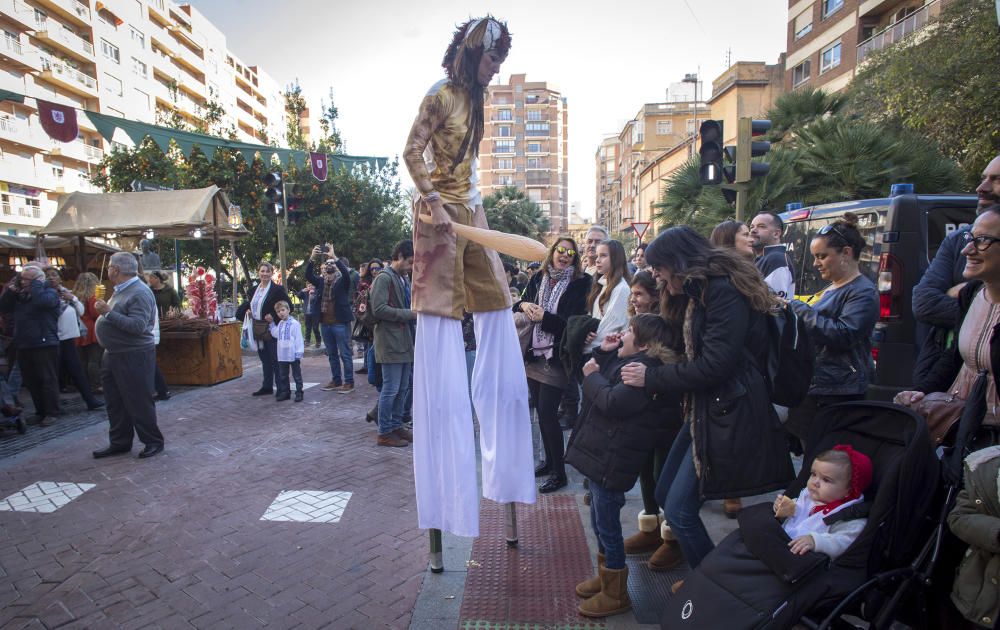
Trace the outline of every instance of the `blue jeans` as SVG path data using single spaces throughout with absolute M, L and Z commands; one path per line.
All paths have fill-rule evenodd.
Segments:
M 338 386 L 343 383 L 354 384 L 353 356 L 351 349 L 351 333 L 349 324 L 321 324 L 320 329 L 331 369 L 331 381 Z
M 619 570 L 625 568 L 626 560 L 622 530 L 620 520 L 620 511 L 626 502 L 624 492 L 608 490 L 591 478 L 588 483 L 591 494 L 590 514 L 592 528 L 598 540 L 600 550 L 605 556 L 605 566 L 609 569 Z
M 413 363 L 380 363 L 382 374 L 382 386 L 379 397 L 378 416 L 378 429 L 379 435 L 385 435 L 401 428 L 411 382 L 410 377 L 412 371 Z
M 692 460 L 692 440 L 689 427 L 686 423 L 679 432 L 672 445 L 659 478 L 655 492 L 656 501 L 663 506 L 665 516 L 689 565 L 693 570 L 713 550 L 714 545 L 700 517 L 700 509 L 703 503 L 700 493 L 700 483 Z

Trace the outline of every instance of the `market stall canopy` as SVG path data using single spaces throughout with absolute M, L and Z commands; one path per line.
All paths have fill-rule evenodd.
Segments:
M 37 249 L 38 243 L 36 237 L 21 237 L 0 235 L 0 252 L 18 251 L 33 254 Z M 42 246 L 46 252 L 61 251 L 65 249 L 72 250 L 77 246 L 75 239 L 59 237 L 45 237 L 42 242 Z M 116 246 L 87 239 L 86 244 L 87 248 L 98 252 L 113 253 L 120 251 Z
M 103 236 L 113 234 L 117 237 L 141 237 L 150 229 L 159 237 L 180 239 L 197 238 L 193 232 L 199 228 L 205 237 L 211 237 L 214 231 L 220 239 L 236 240 L 250 233 L 245 227 L 232 228 L 229 223 L 230 203 L 225 193 L 215 185 L 207 188 L 171 191 L 112 193 L 72 193 L 61 197 L 55 216 L 39 233 L 49 236 Z

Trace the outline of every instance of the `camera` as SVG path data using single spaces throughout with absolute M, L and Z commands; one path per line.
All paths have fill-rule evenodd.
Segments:
M 317 245 L 322 253 L 329 254 L 330 252 L 330 246 L 325 244 L 319 244 L 321 245 Z

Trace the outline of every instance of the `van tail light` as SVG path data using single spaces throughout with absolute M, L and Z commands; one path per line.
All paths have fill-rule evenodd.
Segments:
M 878 361 L 879 349 L 878 347 L 873 347 L 871 350 L 871 355 L 874 361 L 876 362 Z
M 901 308 L 902 266 L 898 258 L 890 253 L 882 253 L 880 257 L 878 280 L 879 304 L 879 314 L 880 320 L 887 320 L 898 319 L 901 315 Z

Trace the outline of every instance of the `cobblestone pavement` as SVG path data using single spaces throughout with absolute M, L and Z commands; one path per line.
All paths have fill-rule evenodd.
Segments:
M 201 628 L 300 627 L 407 628 L 426 568 L 426 535 L 416 528 L 410 449 L 377 448 L 374 427 L 363 420 L 376 392 L 359 378 L 357 391 L 347 395 L 307 388 L 304 404 L 249 397 L 258 384 L 259 370 L 250 369 L 244 378 L 217 386 L 187 391 L 158 407 L 159 421 L 166 439 L 166 452 L 147 461 L 124 455 L 95 461 L 89 453 L 108 443 L 102 413 L 65 422 L 65 435 L 43 435 L 38 427 L 28 428 L 38 441 L 26 451 L 0 459 L 0 628 Z M 325 383 L 329 374 L 325 357 L 309 356 L 303 363 L 306 382 Z M 55 497 L 51 511 L 37 509 L 49 496 Z
M 473 553 L 473 540 L 445 535 L 445 574 L 427 571 L 427 534 L 416 526 L 410 449 L 375 447 L 375 427 L 363 420 L 377 393 L 357 374 L 355 392 L 346 395 L 318 389 L 330 376 L 326 357 L 310 349 L 302 367 L 307 385 L 304 404 L 249 397 L 260 384 L 257 357 L 244 356 L 245 377 L 210 388 L 172 388 L 176 396 L 157 406 L 167 450 L 149 461 L 125 456 L 94 460 L 89 453 L 107 444 L 105 413 L 85 411 L 77 397 L 65 397 L 68 413 L 49 428 L 29 427 L 28 435 L 0 434 L 0 628 L 411 628 L 415 630 L 506 627 L 511 619 L 532 627 L 600 626 L 611 630 L 645 627 L 665 589 L 678 575 L 638 579 L 629 586 L 638 610 L 592 624 L 571 614 L 576 599 L 567 585 L 587 573 L 596 545 L 582 501 L 582 478 L 572 469 L 570 487 L 535 506 L 518 506 L 524 536 L 519 550 L 508 554 L 499 531 L 490 531 Z M 574 531 L 587 537 L 547 562 L 546 575 L 500 580 L 493 592 L 485 583 L 476 588 L 474 571 L 521 557 L 525 568 L 547 552 L 541 531 Z M 478 615 L 487 598 L 507 601 L 526 594 L 552 605 L 508 615 Z M 719 539 L 735 526 L 713 502 L 702 511 L 714 539 Z M 626 534 L 632 533 L 641 504 L 636 487 L 621 515 Z M 572 575 L 547 579 L 572 564 Z M 483 519 L 498 506 L 483 501 Z

